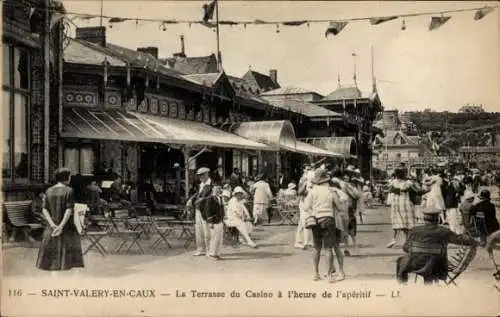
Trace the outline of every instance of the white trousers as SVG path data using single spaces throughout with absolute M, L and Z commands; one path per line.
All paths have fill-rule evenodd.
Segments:
M 195 230 L 196 244 L 196 248 L 198 253 L 207 253 L 210 246 L 210 231 L 208 223 L 202 218 L 200 210 L 197 209 L 195 213 Z
M 249 245 L 255 245 L 255 242 L 251 239 L 250 234 L 252 232 L 253 226 L 251 222 L 246 222 L 242 220 L 238 219 L 233 219 L 226 221 L 226 225 L 230 227 L 234 227 L 237 228 L 240 233 Z
M 215 224 L 211 226 L 209 224 L 210 238 L 210 245 L 208 254 L 212 256 L 220 256 L 223 241 L 224 225 L 221 221 L 221 223 Z
M 201 212 L 198 210 L 196 210 L 195 217 L 195 227 L 196 245 L 197 253 L 204 253 L 208 255 L 216 256 L 220 255 L 221 250 L 223 241 L 223 223 L 211 225 L 204 220 L 201 216 Z
M 303 208 L 303 202 L 299 203 L 300 216 L 295 237 L 295 245 L 298 246 L 313 245 L 313 240 L 312 233 L 311 229 L 306 229 L 305 224 L 305 219 L 309 216 L 305 212 Z
M 449 208 L 451 209 L 447 209 L 447 220 L 449 224 L 450 228 L 450 230 L 457 234 L 462 234 L 464 233 L 464 229 L 462 221 L 460 212 L 459 212 L 458 208 Z

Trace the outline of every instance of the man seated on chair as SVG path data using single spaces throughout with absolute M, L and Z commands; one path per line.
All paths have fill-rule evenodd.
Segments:
M 478 243 L 472 237 L 456 234 L 446 227 L 438 225 L 440 210 L 430 208 L 423 211 L 424 215 L 424 224 L 412 228 L 408 238 L 404 244 L 403 249 L 407 254 L 397 259 L 397 280 L 401 283 L 407 283 L 409 273 L 413 273 L 417 272 L 424 278 L 424 283 L 429 284 L 439 280 L 446 280 L 448 271 L 447 254 L 447 248 L 448 244 L 464 245 L 476 247 Z

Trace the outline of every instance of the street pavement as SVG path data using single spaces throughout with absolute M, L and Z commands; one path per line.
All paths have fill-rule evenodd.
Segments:
M 313 275 L 311 251 L 294 248 L 295 226 L 262 225 L 254 234 L 259 249 L 252 249 L 244 245 L 237 247 L 224 245 L 221 261 L 216 261 L 206 257 L 193 257 L 194 245 L 185 250 L 182 239 L 170 237 L 172 247 L 141 253 L 111 254 L 105 257 L 94 251 L 85 255 L 85 269 L 79 271 L 61 272 L 55 280 L 53 274 L 35 269 L 38 247 L 16 246 L 7 247 L 3 251 L 3 277 L 8 281 L 15 281 L 16 285 L 26 285 L 31 288 L 35 285 L 67 285 L 69 280 L 81 286 L 93 287 L 97 281 L 120 287 L 154 287 L 159 292 L 164 292 L 166 297 L 175 297 L 177 293 L 187 292 L 190 297 L 189 290 L 221 290 L 228 294 L 232 290 L 238 290 L 244 294 L 246 290 L 267 290 L 271 292 L 293 290 L 322 293 L 328 289 L 367 290 L 380 293 L 377 300 L 394 296 L 395 292 L 405 292 L 405 306 L 388 306 L 377 312 L 358 305 L 346 301 L 338 312 L 354 312 L 369 314 L 408 314 L 410 305 L 412 314 L 428 314 L 429 312 L 412 299 L 416 290 L 422 287 L 421 282 L 413 285 L 413 278 L 404 291 L 395 281 L 396 258 L 404 253 L 400 247 L 389 249 L 385 246 L 391 239 L 390 210 L 384 206 L 366 210 L 364 223 L 358 226 L 358 251 L 345 259 L 346 280 L 332 286 L 325 281 L 312 282 Z M 451 293 L 448 303 L 455 302 L 454 314 L 489 314 L 493 310 L 500 311 L 499 303 L 491 297 L 498 299 L 499 285 L 492 276 L 494 267 L 486 252 L 480 249 L 473 263 L 457 280 L 458 287 L 451 286 L 447 288 Z M 273 313 L 276 308 L 293 310 L 287 315 L 316 311 L 315 303 L 302 301 L 295 311 L 296 302 L 273 302 L 267 309 L 258 304 L 255 311 Z M 427 296 L 429 304 L 434 302 L 433 314 L 449 313 L 449 306 L 445 312 L 431 291 L 427 290 L 420 296 Z M 190 302 L 177 300 L 165 302 L 172 311 L 181 312 Z M 220 307 L 198 300 L 194 308 L 205 314 L 215 307 L 221 312 Z M 241 313 L 241 307 L 232 302 L 224 305 L 224 313 Z M 107 306 L 96 306 L 97 312 L 102 313 Z M 158 314 L 149 306 L 145 313 Z M 456 303 L 465 304 L 465 308 L 458 309 Z M 108 249 L 113 249 L 112 241 L 107 242 Z M 325 272 L 323 255 L 321 270 Z M 136 312 L 137 306 L 128 308 Z M 126 309 L 120 305 L 117 309 Z M 476 305 L 483 309 L 478 311 Z

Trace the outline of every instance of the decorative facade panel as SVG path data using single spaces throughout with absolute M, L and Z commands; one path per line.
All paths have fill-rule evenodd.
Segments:
M 72 106 L 93 107 L 97 107 L 99 104 L 99 99 L 97 90 L 91 90 L 87 87 L 73 88 L 65 87 L 63 91 L 63 106 Z
M 149 101 L 150 107 L 150 112 L 154 114 L 157 114 L 159 110 L 159 100 L 157 98 L 151 97 Z
M 121 99 L 121 92 L 117 91 L 108 91 L 106 95 L 107 102 L 105 104 L 105 108 L 108 109 L 120 109 L 122 104 Z
M 169 114 L 169 105 L 167 100 L 160 100 L 160 113 L 165 116 L 168 116 Z
M 133 97 L 128 100 L 125 104 L 125 109 L 128 111 L 136 111 L 137 109 L 137 105 L 136 98 L 135 94 Z
M 148 110 L 148 102 L 147 98 L 144 98 L 138 107 L 138 111 L 141 112 L 147 112 Z
M 178 114 L 178 103 L 176 102 L 169 102 L 169 116 L 173 118 L 176 118 Z
M 185 120 L 186 118 L 186 109 L 184 104 L 180 103 L 178 109 L 178 118 L 181 119 Z

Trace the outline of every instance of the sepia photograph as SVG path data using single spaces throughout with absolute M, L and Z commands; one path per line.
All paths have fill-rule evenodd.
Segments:
M 500 303 L 500 2 L 492 1 L 93 0 L 2 0 L 2 56 L 1 169 L 0 202 L 2 207 L 0 316 L 499 316 Z

